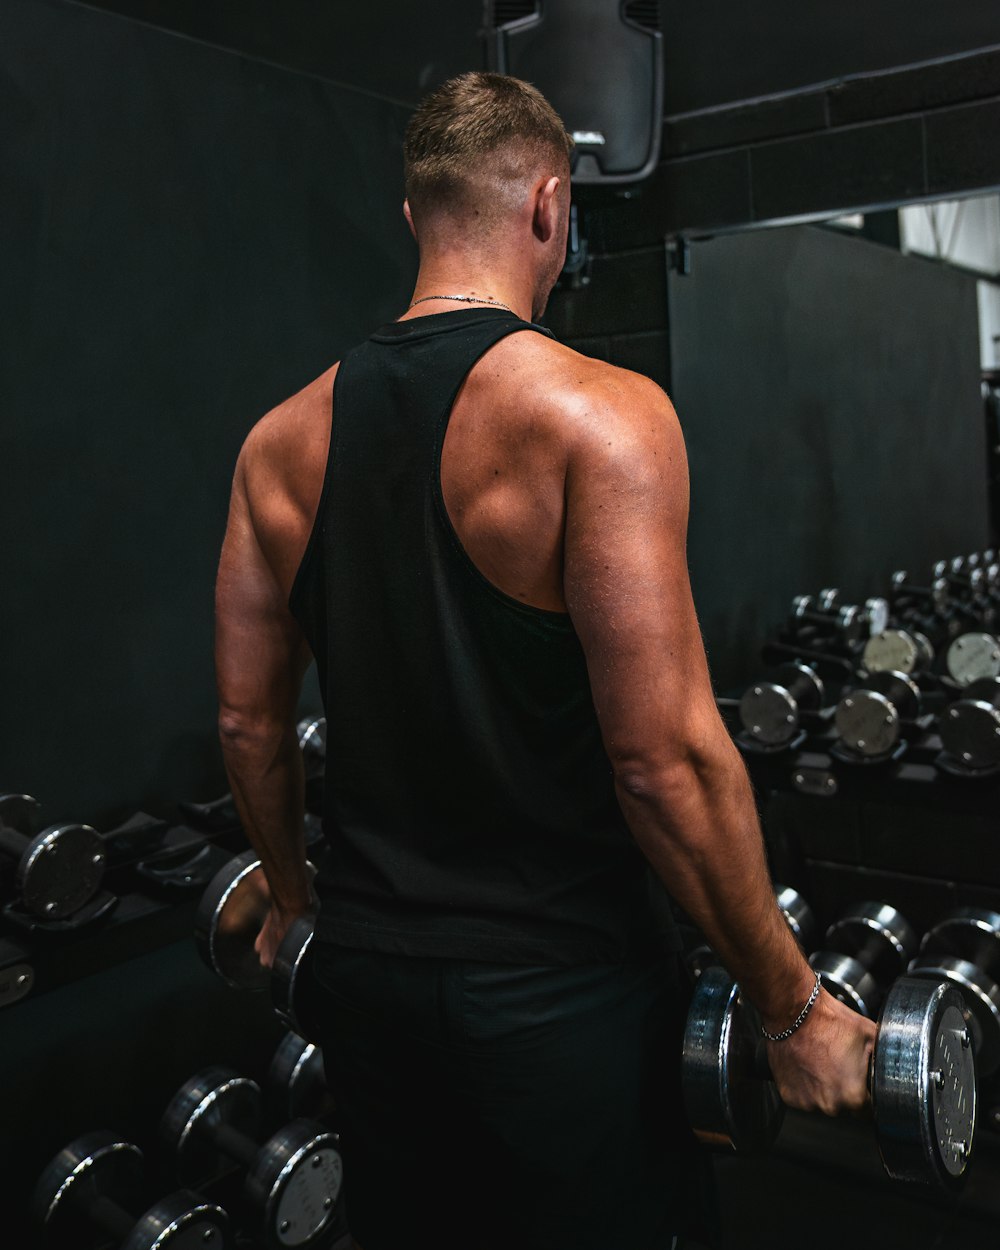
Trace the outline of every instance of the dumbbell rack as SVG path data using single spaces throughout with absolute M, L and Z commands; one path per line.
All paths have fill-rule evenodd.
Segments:
M 110 1128 L 136 1142 L 151 1160 L 157 1158 L 156 1125 L 168 1094 L 197 1067 L 222 1061 L 262 1076 L 282 1031 L 264 996 L 234 996 L 202 967 L 192 940 L 196 909 L 207 879 L 247 844 L 230 801 L 180 805 L 181 821 L 173 823 L 139 814 L 106 835 L 107 869 L 104 882 L 115 904 L 94 921 L 54 926 L 5 922 L 0 928 L 0 1061 L 11 1078 L 5 1084 L 4 1133 L 0 1135 L 0 1167 L 4 1241 L 34 1250 L 38 1243 L 26 1200 L 48 1158 L 83 1129 Z M 240 1177 L 222 1176 L 209 1197 L 235 1212 L 239 1209 Z M 331 1248 L 343 1241 L 343 1221 L 331 1230 Z M 237 1239 L 238 1250 L 259 1250 L 241 1234 Z M 319 798 L 312 785 L 310 807 L 314 813 Z

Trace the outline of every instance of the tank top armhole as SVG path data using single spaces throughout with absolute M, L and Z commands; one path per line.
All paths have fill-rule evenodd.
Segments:
M 569 613 L 539 607 L 518 600 L 501 589 L 480 570 L 466 550 L 447 511 L 441 480 L 441 471 L 444 441 L 458 394 L 472 370 L 492 347 L 511 334 L 531 330 L 549 337 L 554 337 L 549 329 L 531 322 L 523 322 L 508 326 L 504 333 L 484 346 L 483 351 L 471 362 L 467 371 L 460 380 L 439 420 L 435 443 L 432 490 L 435 507 L 449 543 L 459 562 L 481 588 L 499 602 L 511 609 L 551 625 L 572 630 Z
M 335 417 L 337 392 L 346 362 L 346 357 L 340 362 L 334 381 L 331 399 L 331 415 L 330 438 L 324 471 L 322 488 L 310 534 L 288 596 L 288 606 L 294 616 L 296 608 L 306 576 L 314 561 L 331 484 L 333 463 L 335 454 Z

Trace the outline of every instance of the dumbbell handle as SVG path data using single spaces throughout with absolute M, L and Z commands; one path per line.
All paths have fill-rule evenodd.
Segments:
M 770 1063 L 765 1039 L 761 1036 L 755 1045 L 751 1065 L 751 1069 L 755 1077 L 763 1081 L 774 1082 L 774 1078 Z M 868 1061 L 866 1077 L 866 1085 L 870 1095 L 871 1091 L 874 1051 L 873 1051 Z
M 95 1195 L 87 1205 L 86 1212 L 88 1219 L 94 1224 L 115 1239 L 116 1244 L 125 1242 L 135 1227 L 136 1219 L 116 1202 L 105 1195 Z
M 0 849 L 17 858 L 21 857 L 29 845 L 31 840 L 28 836 L 8 826 L 0 824 Z
M 260 1145 L 244 1133 L 230 1125 L 223 1123 L 216 1123 L 210 1131 L 211 1139 L 221 1152 L 227 1155 L 249 1171 L 260 1149 Z

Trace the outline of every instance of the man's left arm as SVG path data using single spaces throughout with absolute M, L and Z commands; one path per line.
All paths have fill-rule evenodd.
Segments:
M 271 893 L 272 908 L 255 946 L 264 964 L 269 965 L 289 924 L 311 906 L 304 840 L 304 768 L 295 730 L 295 713 L 303 676 L 311 657 L 299 627 L 289 610 L 283 580 L 267 558 L 259 536 L 270 518 L 252 514 L 248 477 L 254 469 L 251 443 L 247 443 L 237 465 L 217 581 L 215 654 L 219 703 L 219 730 L 225 765 L 238 812 L 250 842 L 259 855 Z M 267 508 L 270 493 L 263 492 L 262 507 Z

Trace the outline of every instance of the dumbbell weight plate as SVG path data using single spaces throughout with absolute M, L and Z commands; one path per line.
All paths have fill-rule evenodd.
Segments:
M 270 896 L 256 851 L 248 850 L 225 864 L 208 885 L 199 903 L 195 923 L 195 940 L 205 962 L 230 986 L 251 990 L 264 990 L 268 982 L 269 972 L 261 966 L 254 944 L 270 906 Z
M 952 956 L 968 961 L 983 970 L 993 979 L 1000 981 L 1000 914 L 990 909 L 970 906 L 964 906 L 955 909 L 945 915 L 925 933 L 920 946 L 920 956 Z
M 858 903 L 827 928 L 825 946 L 856 959 L 870 972 L 878 985 L 885 986 L 904 971 L 910 958 L 916 953 L 918 942 L 917 934 L 898 910 L 890 904 L 874 900 Z
M 791 741 L 799 727 L 799 712 L 797 702 L 787 688 L 774 682 L 759 682 L 748 688 L 740 699 L 739 710 L 740 719 L 747 733 L 755 740 L 770 746 L 777 746 Z
M 886 1171 L 894 1178 L 953 1187 L 961 1180 L 968 1163 L 974 1134 L 976 1111 L 976 1078 L 972 1047 L 969 1043 L 968 1014 L 959 992 L 947 984 L 931 984 L 903 976 L 889 989 L 880 1019 L 870 1081 L 878 1146 Z
M 202 960 L 228 984 L 237 988 L 260 991 L 266 989 L 270 980 L 270 972 L 262 965 L 253 946 L 270 908 L 270 896 L 257 853 L 251 849 L 224 864 L 206 888 L 199 903 L 195 920 L 195 938 Z M 307 864 L 311 875 L 316 874 L 313 865 Z
M 105 1195 L 127 1210 L 140 1208 L 143 1183 L 143 1161 L 141 1151 L 133 1144 L 119 1141 L 113 1134 L 102 1130 L 86 1134 L 65 1146 L 45 1168 L 33 1190 L 31 1208 L 34 1222 L 43 1229 L 43 1240 L 47 1250 L 80 1250 L 81 1232 L 87 1225 L 83 1211 Z
M 270 1119 L 273 1123 L 284 1122 L 298 1117 L 321 1118 L 330 1109 L 331 1101 L 326 1082 L 321 1048 L 291 1031 L 285 1034 L 272 1059 L 266 1081 L 267 1100 Z
M 168 1105 L 160 1124 L 160 1136 L 166 1150 L 176 1161 L 176 1173 L 182 1184 L 200 1186 L 231 1170 L 235 1161 L 217 1142 L 215 1138 L 236 1132 L 256 1142 L 261 1135 L 262 1095 L 256 1083 L 222 1066 L 212 1066 L 195 1075 L 184 1084 Z
M 96 1204 L 110 1202 L 127 1213 L 140 1208 L 143 1185 L 142 1154 L 134 1144 L 119 1141 L 110 1132 L 100 1131 L 84 1135 L 65 1147 L 46 1168 L 35 1187 L 32 1200 L 32 1215 L 42 1228 L 44 1244 L 50 1250 L 80 1250 L 87 1222 L 86 1210 Z M 222 1209 L 185 1190 L 162 1199 L 137 1219 L 118 1250 L 225 1250 L 230 1244 L 228 1219 Z
M 858 689 L 841 699 L 835 713 L 835 724 L 838 735 L 848 748 L 866 757 L 880 756 L 889 752 L 896 746 L 900 737 L 900 717 L 896 708 L 883 694 L 872 690 Z
M 995 702 L 971 697 L 971 691 L 976 687 L 970 687 L 969 692 L 942 714 L 939 727 L 943 750 L 970 768 L 991 768 L 1000 764 L 1000 709 Z
M 301 1119 L 293 1121 L 271 1137 L 256 1158 L 244 1184 L 247 1198 L 259 1213 L 268 1250 L 312 1246 L 328 1228 L 335 1215 L 343 1177 L 343 1166 L 337 1136 L 313 1121 Z
M 106 858 L 103 840 L 98 832 L 89 826 L 81 824 L 55 824 L 36 836 L 32 845 L 19 862 L 17 874 L 17 885 L 27 912 L 45 919 L 62 919 L 75 913 L 95 896 L 103 878 Z
M 967 686 L 979 680 L 1000 676 L 1000 646 L 997 639 L 987 633 L 969 633 L 961 635 L 952 642 L 946 656 L 947 672 L 959 686 Z
M 789 928 L 804 951 L 808 952 L 813 949 L 816 937 L 816 920 L 811 908 L 801 894 L 797 890 L 776 883 L 774 888 L 779 909 Z
M 910 964 L 909 973 L 911 977 L 936 981 L 946 981 L 958 988 L 971 1014 L 971 1028 L 974 1041 L 977 1067 L 981 1075 L 991 1075 L 1000 1065 L 1000 986 L 977 966 L 963 959 L 947 956 L 920 956 Z
M 224 1250 L 231 1245 L 228 1218 L 222 1208 L 207 1202 L 191 1191 L 181 1190 L 160 1200 L 141 1216 L 119 1250 Z
M 270 975 L 271 1002 L 278 1016 L 293 1032 L 311 1041 L 318 1041 L 318 1029 L 313 1005 L 316 991 L 314 975 L 312 970 L 314 917 L 297 918 L 289 928 L 275 954 Z
M 906 631 L 891 629 L 876 635 L 869 639 L 864 648 L 862 656 L 862 667 L 869 673 L 888 671 L 895 671 L 907 674 L 912 673 L 920 661 L 920 649 L 915 639 Z
M 689 1122 L 700 1141 L 729 1145 L 742 1152 L 765 1151 L 775 1139 L 783 1122 L 784 1108 L 773 1082 L 759 1077 L 760 1020 L 755 1008 L 740 997 L 739 989 L 722 966 L 707 967 L 698 980 L 687 1019 L 683 1043 L 683 1096 Z
M 823 986 L 831 995 L 864 1017 L 874 1019 L 883 995 L 875 979 L 867 969 L 855 959 L 843 953 L 825 950 L 813 952 L 809 959 L 810 966 L 820 974 Z

